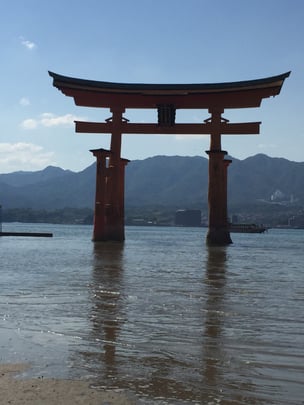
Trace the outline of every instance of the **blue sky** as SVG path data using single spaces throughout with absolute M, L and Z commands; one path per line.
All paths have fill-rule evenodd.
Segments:
M 101 147 L 109 148 L 109 135 L 75 134 L 73 119 L 102 121 L 111 115 L 108 110 L 76 107 L 73 101 L 54 88 L 48 70 L 64 75 L 86 79 L 121 82 L 166 83 L 210 83 L 257 79 L 292 71 L 291 75 L 285 82 L 280 95 L 263 101 L 260 109 L 226 110 L 223 116 L 232 122 L 262 121 L 260 135 L 226 135 L 222 137 L 222 147 L 232 156 L 241 159 L 260 153 L 296 161 L 304 161 L 303 99 L 304 91 L 304 2 L 300 0 L 145 0 L 52 0 L 0 0 L 0 47 L 1 53 L 0 76 L 1 83 L 0 102 L 1 129 L 0 136 L 0 173 L 22 170 L 40 170 L 51 164 L 78 172 L 95 161 L 88 149 Z M 131 160 L 158 155 L 199 155 L 207 157 L 205 152 L 209 147 L 209 136 L 171 136 L 123 135 L 122 156 Z M 178 111 L 178 122 L 201 122 L 209 116 L 206 110 Z M 127 110 L 125 116 L 133 122 L 156 122 L 156 112 Z

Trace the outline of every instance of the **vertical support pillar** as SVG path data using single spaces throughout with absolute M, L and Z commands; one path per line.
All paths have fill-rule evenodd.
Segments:
M 208 111 L 212 114 L 210 119 L 212 126 L 211 141 L 210 146 L 210 150 L 205 152 L 209 155 L 209 178 L 208 193 L 209 215 L 209 224 L 206 242 L 209 245 L 226 245 L 232 243 L 230 236 L 227 215 L 227 168 L 228 166 L 224 158 L 227 153 L 221 149 L 221 136 L 220 129 L 222 109 L 213 109 Z
M 120 157 L 121 149 L 121 126 L 123 110 L 111 110 L 112 114 L 112 124 L 113 128 L 111 140 L 111 150 L 109 151 L 103 149 L 91 150 L 91 151 L 97 159 L 96 180 L 96 186 L 95 207 L 94 220 L 93 241 L 105 241 L 109 240 L 116 241 L 123 241 L 125 237 L 124 230 L 124 185 L 125 167 L 129 161 Z
M 228 168 L 229 166 L 232 162 L 233 161 L 229 159 L 225 159 L 223 160 L 224 168 L 224 184 L 225 188 L 223 196 L 224 197 L 226 202 L 224 207 L 225 211 L 223 215 L 226 219 L 226 221 L 229 229 L 229 224 L 230 222 L 228 218 Z M 232 242 L 233 241 L 229 242 L 232 243 Z
M 118 194 L 118 215 L 117 228 L 117 232 L 120 236 L 119 240 L 123 240 L 125 239 L 124 218 L 124 209 L 125 187 L 125 168 L 126 166 L 129 162 L 129 160 L 121 158 L 119 167 L 120 173 L 119 175 L 120 179 Z
M 124 109 L 115 109 L 111 108 L 112 116 L 112 124 L 111 145 L 110 149 L 111 153 L 110 158 L 109 167 L 111 171 L 111 177 L 109 183 L 109 189 L 108 193 L 109 197 L 109 204 L 107 208 L 108 230 L 108 239 L 116 241 L 124 241 L 124 205 L 121 201 L 121 190 L 124 186 L 124 170 L 121 169 L 122 161 L 121 156 L 121 143 L 122 133 L 121 124 L 123 120 L 122 114 L 124 113 Z
M 94 221 L 92 241 L 105 241 L 109 239 L 108 220 L 107 216 L 109 203 L 108 199 L 109 195 L 109 180 L 111 176 L 110 170 L 108 166 L 107 161 L 111 153 L 107 150 L 102 149 L 90 150 L 96 158 L 96 183 L 95 200 Z
M 125 166 L 128 164 L 129 160 L 120 158 L 116 167 L 119 172 L 119 183 L 115 184 L 113 181 L 114 178 L 113 173 L 114 166 L 111 166 L 110 158 L 112 157 L 111 151 L 102 149 L 90 150 L 97 159 L 96 166 L 96 182 L 95 205 L 94 217 L 93 238 L 92 236 L 93 241 L 105 241 L 110 240 L 119 241 L 123 241 L 125 237 L 124 230 L 124 188 Z

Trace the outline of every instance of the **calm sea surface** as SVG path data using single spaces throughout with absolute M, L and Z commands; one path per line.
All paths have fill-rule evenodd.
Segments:
M 38 231 L 53 232 L 54 238 L 0 237 L 0 362 L 30 362 L 33 367 L 22 376 L 35 376 L 92 379 L 95 386 L 122 389 L 138 393 L 138 404 L 266 404 L 298 405 L 304 402 L 304 230 L 271 230 L 265 234 L 232 234 L 234 244 L 224 248 L 206 248 L 205 243 L 205 229 L 183 228 L 130 227 L 126 229 L 126 243 L 91 243 L 92 227 L 19 224 L 3 224 L 3 231 Z

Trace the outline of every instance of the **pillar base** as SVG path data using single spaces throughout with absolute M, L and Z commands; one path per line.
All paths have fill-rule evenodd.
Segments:
M 92 241 L 95 242 L 112 241 L 123 242 L 125 239 L 124 227 L 118 226 L 119 227 L 110 226 L 106 228 L 108 229 L 104 229 L 98 233 L 95 229 L 93 232 Z
M 92 242 L 124 242 L 125 240 L 125 238 L 118 235 L 119 236 L 107 237 L 94 237 L 92 238 Z
M 225 227 L 226 228 L 209 228 L 208 231 L 206 239 L 206 244 L 210 246 L 224 246 L 233 243 L 231 239 L 229 230 Z

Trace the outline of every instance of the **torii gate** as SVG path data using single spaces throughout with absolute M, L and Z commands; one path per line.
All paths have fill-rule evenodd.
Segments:
M 209 215 L 209 227 L 207 235 L 207 243 L 211 245 L 223 245 L 231 243 L 227 213 L 227 169 L 230 161 L 225 159 L 226 152 L 221 149 L 221 135 L 232 134 L 259 134 L 260 122 L 232 123 L 222 117 L 225 109 L 251 108 L 260 107 L 262 99 L 279 94 L 285 79 L 289 76 L 290 72 L 275 76 L 256 80 L 208 84 L 128 84 L 86 80 L 64 76 L 49 72 L 55 86 L 67 96 L 73 97 L 76 105 L 90 107 L 109 108 L 113 116 L 103 122 L 86 122 L 76 121 L 76 132 L 87 133 L 106 133 L 111 134 L 110 150 L 99 149 L 91 151 L 97 159 L 96 191 L 93 241 L 115 240 L 120 241 L 124 240 L 124 170 L 128 161 L 121 158 L 121 138 L 123 134 L 210 134 L 210 150 L 205 152 L 209 155 L 209 184 L 208 193 Z M 202 123 L 175 123 L 176 109 L 207 109 L 211 116 Z M 123 115 L 127 109 L 157 109 L 158 123 L 131 123 Z

